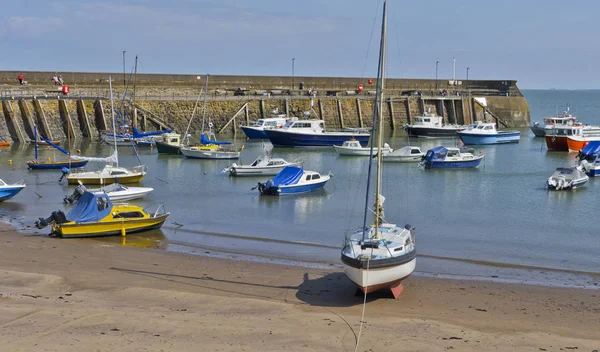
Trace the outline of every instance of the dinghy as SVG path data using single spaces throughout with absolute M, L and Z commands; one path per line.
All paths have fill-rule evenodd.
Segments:
M 287 166 L 272 179 L 263 183 L 259 182 L 257 187 L 261 195 L 279 195 L 303 193 L 322 189 L 332 176 L 330 175 L 321 175 L 317 172 L 304 170 L 302 167 L 294 166 Z
M 547 185 L 548 189 L 555 190 L 572 190 L 582 186 L 590 179 L 580 167 L 572 166 L 574 167 L 559 167 L 550 177 L 547 181 Z

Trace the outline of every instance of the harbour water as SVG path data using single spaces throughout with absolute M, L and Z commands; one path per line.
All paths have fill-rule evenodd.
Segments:
M 600 233 L 594 226 L 600 197 L 600 180 L 591 179 L 585 187 L 573 192 L 550 192 L 544 184 L 556 167 L 575 163 L 575 153 L 548 151 L 542 138 L 534 138 L 529 129 L 522 129 L 520 143 L 481 147 L 486 156 L 480 167 L 472 170 L 422 170 L 414 164 L 385 163 L 383 177 L 386 220 L 400 224 L 411 224 L 417 228 L 417 244 L 420 257 L 418 271 L 433 275 L 452 274 L 494 276 L 489 267 L 527 267 L 550 271 L 585 272 L 600 276 Z M 265 177 L 234 178 L 221 172 L 232 161 L 192 160 L 170 155 L 158 155 L 154 149 L 142 148 L 139 152 L 141 161 L 148 166 L 149 172 L 142 184 L 156 189 L 150 197 L 133 202 L 146 206 L 162 202 L 171 215 L 163 230 L 127 237 L 130 244 L 164 243 L 165 249 L 193 253 L 244 256 L 313 263 L 317 265 L 339 265 L 339 253 L 345 234 L 362 226 L 367 158 L 337 156 L 333 148 L 299 149 L 275 148 L 273 155 L 290 160 L 301 159 L 306 169 L 334 175 L 323 191 L 291 196 L 262 197 L 252 188 Z M 60 171 L 30 171 L 24 163 L 33 157 L 33 146 L 16 145 L 0 151 L 0 177 L 8 182 L 24 180 L 28 187 L 16 197 L 0 204 L 0 217 L 17 227 L 33 233 L 45 234 L 49 231 L 32 229 L 35 220 L 57 209 L 69 210 L 61 200 L 74 189 L 58 183 Z M 562 112 L 568 103 L 572 113 L 585 123 L 600 124 L 600 91 L 525 91 L 533 121 Z M 400 148 L 408 143 L 420 146 L 424 151 L 439 145 L 455 145 L 458 141 L 451 139 L 408 139 L 403 131 L 394 131 L 385 140 L 393 148 Z M 76 145 L 82 155 L 95 156 L 109 155 L 112 150 L 110 145 L 83 140 Z M 241 160 L 247 164 L 263 152 L 263 143 L 244 140 L 243 135 L 237 135 L 237 142 L 246 144 Z M 120 163 L 125 166 L 138 165 L 131 148 L 123 147 L 119 149 Z M 516 279 L 522 274 L 505 269 L 506 277 Z M 41 159 L 56 153 L 51 149 L 40 152 Z M 117 242 L 119 238 L 83 240 Z

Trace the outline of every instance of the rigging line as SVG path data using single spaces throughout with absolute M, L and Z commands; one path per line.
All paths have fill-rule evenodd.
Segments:
M 370 265 L 370 259 L 372 258 L 373 252 L 373 248 L 371 248 L 371 255 L 367 260 L 366 275 L 365 279 L 366 285 L 364 290 L 363 303 L 362 311 L 359 329 L 356 340 L 356 344 L 354 352 L 357 352 L 359 347 L 361 335 L 362 335 L 362 331 L 364 323 L 364 318 L 366 309 L 368 286 L 369 269 Z
M 379 6 L 376 7 L 376 12 L 374 17 L 373 18 L 373 22 L 368 44 L 365 58 L 361 77 L 364 78 L 369 55 L 370 49 L 377 20 L 378 19 L 379 9 L 383 0 L 380 0 Z

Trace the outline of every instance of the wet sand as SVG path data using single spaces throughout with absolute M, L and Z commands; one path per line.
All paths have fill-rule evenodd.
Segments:
M 158 249 L 123 247 L 90 240 L 62 240 L 18 233 L 5 225 L 0 226 L 0 344 L 7 351 L 354 351 L 362 313 L 362 296 L 354 296 L 354 288 L 342 272 L 230 260 L 168 252 Z M 447 280 L 414 276 L 405 281 L 405 292 L 398 301 L 385 294 L 369 297 L 358 351 L 476 351 L 489 350 L 514 351 L 600 351 L 600 290 L 572 289 L 475 281 Z

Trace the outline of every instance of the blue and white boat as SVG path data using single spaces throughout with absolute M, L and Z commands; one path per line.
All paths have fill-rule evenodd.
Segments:
M 561 167 L 557 168 L 555 172 L 551 175 L 547 181 L 547 185 L 548 189 L 555 190 L 572 190 L 582 186 L 590 179 L 586 174 L 580 167 L 576 166 L 570 167 Z
M 486 145 L 495 144 L 514 143 L 518 143 L 520 138 L 520 131 L 515 130 L 509 131 L 496 130 L 496 123 L 486 123 L 479 121 L 470 126 L 465 130 L 456 132 L 465 145 Z
M 285 114 L 280 114 L 275 117 L 266 118 L 257 120 L 251 125 L 245 126 L 241 126 L 242 131 L 245 133 L 248 139 L 268 139 L 268 137 L 264 130 L 273 129 L 277 129 L 282 128 L 287 123 L 288 119 Z
M 4 182 L 4 181 L 0 179 L 0 201 L 3 201 L 9 199 L 13 197 L 23 189 L 26 187 L 26 186 L 23 181 L 20 181 L 14 184 L 8 184 Z
M 316 146 L 331 146 L 336 145 L 341 146 L 346 141 L 353 138 L 359 141 L 361 145 L 365 146 L 369 143 L 370 134 L 362 132 L 325 132 L 324 120 L 292 120 L 287 122 L 283 128 L 277 129 L 272 129 L 264 130 L 273 146 L 297 147 Z
M 600 141 L 592 141 L 587 144 L 579 153 L 578 158 L 581 160 L 580 163 L 581 168 L 585 171 L 587 175 L 594 177 L 596 176 L 600 176 Z
M 263 183 L 259 182 L 257 187 L 261 195 L 279 195 L 303 193 L 322 189 L 331 177 L 331 175 L 321 175 L 317 172 L 304 170 L 302 167 L 294 166 L 287 166 L 273 178 Z
M 478 155 L 475 155 L 470 151 L 465 148 L 449 147 L 439 146 L 428 151 L 419 165 L 429 169 L 438 168 L 447 168 L 451 169 L 464 168 L 477 168 L 484 157 L 482 150 Z

